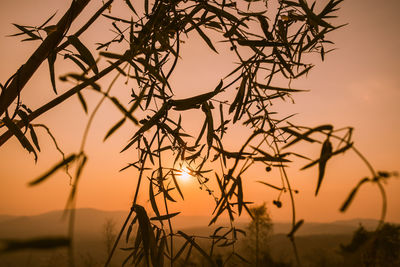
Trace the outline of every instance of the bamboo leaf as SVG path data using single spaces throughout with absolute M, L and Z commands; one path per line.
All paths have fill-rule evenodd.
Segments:
M 157 216 L 158 217 L 160 217 L 160 215 L 155 198 L 155 197 L 153 189 L 153 184 L 150 180 L 149 187 L 149 196 L 151 205 L 153 210 Z
M 292 71 L 290 66 L 284 58 L 282 57 L 281 52 L 278 51 L 278 49 L 274 49 L 274 53 L 276 57 L 277 57 L 281 64 L 291 75 L 293 77 L 295 76 Z M 283 71 L 282 74 L 284 74 Z
M 292 238 L 297 230 L 303 225 L 304 221 L 303 219 L 299 221 L 292 227 L 292 229 L 290 233 L 289 232 L 287 236 L 291 238 Z
M 132 221 L 127 230 L 126 237 L 126 243 L 128 243 L 130 235 L 132 231 L 133 226 L 137 219 L 137 216 L 135 216 L 132 220 Z
M 181 231 L 178 231 L 177 233 L 187 240 L 190 244 L 198 250 L 203 257 L 207 260 L 209 265 L 212 266 L 216 266 L 214 262 L 210 256 L 194 241 L 192 237 L 190 237 Z
M 25 134 L 27 130 L 30 125 L 30 123 L 28 115 L 26 112 L 20 109 L 16 111 L 18 115 L 21 119 L 24 124 L 25 128 L 24 134 Z
M 177 190 L 178 190 L 178 192 L 182 198 L 183 201 L 184 199 L 184 197 L 182 192 L 180 188 L 174 173 L 174 170 L 173 172 L 172 170 L 171 175 L 173 179 L 173 181 Z
M 125 2 L 128 6 L 134 13 L 135 14 L 138 16 L 138 15 L 131 2 L 129 1 L 131 0 L 125 0 Z
M 31 138 L 38 151 L 40 152 L 40 148 L 37 136 L 32 125 L 29 125 L 30 132 Z
M 206 115 L 207 127 L 207 142 L 208 148 L 209 150 L 212 146 L 213 141 L 214 137 L 214 132 L 213 119 L 210 107 L 205 101 L 202 106 L 203 111 Z
M 51 52 L 48 57 L 47 59 L 48 59 L 49 68 L 50 78 L 53 90 L 56 95 L 57 93 L 55 78 L 54 65 L 54 64 L 56 60 L 57 54 L 58 53 L 52 52 Z
M 123 125 L 126 120 L 126 118 L 121 119 L 119 122 L 118 122 L 108 131 L 103 140 L 103 142 L 109 137 L 118 129 Z
M 218 85 L 213 91 L 203 94 L 188 98 L 184 99 L 173 100 L 169 100 L 169 101 L 176 111 L 177 110 L 186 110 L 196 108 L 201 104 L 209 100 L 216 95 L 221 92 L 222 84 L 223 86 L 222 79 L 221 81 Z
M 263 155 L 264 156 L 260 158 L 254 157 L 253 158 L 254 160 L 258 160 L 258 161 L 262 160 L 263 161 L 280 162 L 289 162 L 291 161 L 280 156 L 272 156 L 266 152 L 256 147 L 251 146 L 251 148 L 255 150 Z
M 48 18 L 43 24 L 38 27 L 40 29 L 41 29 L 55 16 L 57 12 L 56 12 Z
M 87 68 L 72 54 L 67 54 L 63 57 L 66 58 L 67 58 L 71 60 L 85 73 L 87 72 Z
M 98 70 L 96 62 L 90 51 L 86 48 L 76 36 L 72 35 L 67 37 L 70 43 L 74 46 L 82 57 L 82 58 L 89 67 L 92 68 L 95 74 L 98 74 L 99 71 Z
M 236 108 L 236 111 L 233 122 L 234 124 L 238 118 L 238 114 L 240 113 L 243 102 L 244 97 L 245 93 L 246 84 L 248 77 L 249 76 L 244 76 L 241 83 L 237 94 L 235 98 L 235 99 L 230 106 L 229 111 L 229 113 L 232 113 Z
M 32 38 L 28 38 L 30 39 L 28 40 L 36 40 L 41 39 L 39 36 L 33 33 L 36 30 L 28 30 L 26 27 L 16 24 L 13 23 L 14 26 L 18 28 L 18 29 L 22 31 L 22 33 L 19 33 L 11 35 L 9 36 L 16 36 L 24 34 L 26 34 Z M 27 41 L 28 39 L 24 39 Z
M 312 143 L 316 141 L 315 140 L 308 137 L 310 135 L 315 132 L 330 131 L 334 130 L 332 125 L 320 125 L 320 126 L 313 128 L 309 130 L 302 134 L 290 129 L 291 128 L 286 127 L 280 128 L 283 130 L 297 137 L 298 138 L 296 138 L 284 146 L 283 148 L 286 148 L 296 143 L 301 140 L 304 140 Z
M 86 114 L 88 113 L 87 105 L 85 99 L 84 99 L 82 94 L 79 90 L 77 93 L 77 95 L 79 100 Z
M 240 20 L 234 15 L 228 12 L 223 9 L 218 8 L 211 5 L 206 2 L 204 4 L 204 8 L 213 13 L 217 15 L 217 16 L 224 17 L 228 20 L 230 21 L 234 21 L 238 23 L 240 23 Z
M 133 208 L 137 215 L 139 223 L 139 229 L 141 233 L 142 237 L 142 241 L 145 255 L 148 262 L 148 260 L 149 254 L 153 263 L 153 266 L 155 266 L 157 248 L 154 233 L 151 227 L 149 219 L 145 210 L 142 206 L 135 204 L 134 203 Z
M 28 249 L 53 249 L 61 247 L 65 247 L 70 245 L 70 239 L 66 237 L 48 237 L 44 238 L 39 238 L 24 240 L 8 240 L 4 242 L 4 247 L 0 248 L 0 252 L 11 252 Z
M 310 90 L 293 89 L 289 88 L 285 88 L 273 86 L 256 83 L 257 86 L 262 89 L 271 90 L 275 90 L 279 92 L 307 92 Z
M 154 165 L 153 153 L 149 144 L 148 143 L 147 139 L 144 137 L 143 136 L 143 140 L 144 142 L 146 147 L 146 151 L 147 155 L 149 155 L 150 160 L 153 165 Z
M 271 41 L 274 39 L 272 34 L 273 33 L 269 32 L 269 27 L 268 22 L 265 18 L 264 16 L 257 16 L 257 18 L 259 21 L 262 29 L 266 38 Z
M 282 188 L 275 186 L 271 184 L 267 183 L 263 181 L 258 181 L 256 182 L 261 183 L 265 185 L 280 191 L 282 190 Z
M 154 267 L 155 266 L 164 266 L 164 250 L 166 246 L 166 236 L 163 236 L 161 239 L 160 244 L 158 248 L 158 251 L 155 263 Z
M 198 33 L 207 44 L 210 48 L 218 54 L 218 52 L 215 48 L 208 36 L 200 29 L 201 28 L 196 25 L 198 24 L 196 24 L 191 20 L 190 22 L 194 27 Z
M 370 181 L 370 179 L 368 178 L 363 178 L 352 190 L 349 195 L 346 199 L 342 205 L 340 209 L 341 212 L 345 212 L 350 205 L 359 189 L 361 186 L 363 184 Z
M 184 250 L 190 242 L 188 241 L 190 240 L 186 240 L 185 242 L 179 250 L 175 255 L 173 259 L 173 261 L 174 261 L 179 258 L 181 254 L 182 254 Z
M 273 42 L 265 39 L 261 40 L 253 40 L 239 39 L 235 39 L 239 45 L 243 46 L 260 47 L 277 47 L 284 46 L 284 44 L 279 42 Z
M 324 142 L 322 148 L 319 163 L 319 173 L 317 186 L 315 194 L 316 196 L 318 193 L 324 177 L 326 165 L 327 161 L 331 158 L 332 154 L 332 145 L 328 137 Z
M 23 147 L 30 153 L 34 153 L 35 159 L 36 162 L 37 160 L 37 156 L 36 152 L 31 144 L 25 136 L 23 132 L 21 130 L 11 119 L 6 116 L 2 119 L 2 120 L 6 126 L 10 131 L 18 140 Z
M 59 169 L 65 166 L 71 162 L 76 159 L 77 156 L 74 154 L 72 154 L 57 164 L 44 174 L 30 182 L 29 182 L 28 186 L 33 186 L 38 184 L 42 182 L 48 178 L 55 172 Z
M 238 186 L 237 198 L 238 202 L 238 207 L 239 217 L 241 214 L 244 203 L 243 200 L 243 193 L 242 180 L 240 176 L 237 178 Z
M 87 161 L 87 156 L 85 155 L 83 155 L 83 157 L 78 167 L 76 172 L 75 179 L 77 180 L 79 179 L 83 169 Z
M 137 119 L 132 116 L 131 113 L 126 110 L 125 107 L 123 107 L 120 103 L 117 98 L 113 97 L 110 98 L 110 99 L 121 112 L 135 124 L 138 125 L 138 123 Z
M 155 217 L 150 218 L 150 220 L 156 220 L 160 221 L 167 220 L 176 216 L 181 213 L 179 212 L 175 212 L 177 213 L 173 213 L 164 215 L 159 215 Z

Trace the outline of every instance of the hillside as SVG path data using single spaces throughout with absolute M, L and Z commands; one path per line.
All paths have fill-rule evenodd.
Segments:
M 319 261 L 340 262 L 340 256 L 336 252 L 340 244 L 349 242 L 354 231 L 361 223 L 367 228 L 372 228 L 378 224 L 376 220 L 355 219 L 347 221 L 338 221 L 330 223 L 305 223 L 299 230 L 297 234 L 297 243 L 300 248 L 299 255 L 306 261 Z M 114 231 L 118 231 L 127 215 L 127 211 L 104 211 L 93 209 L 77 209 L 76 214 L 75 243 L 78 266 L 101 266 L 106 256 L 106 248 L 104 240 L 104 226 L 106 221 L 112 220 L 115 224 Z M 0 239 L 25 239 L 46 236 L 65 236 L 67 232 L 67 220 L 63 219 L 63 211 L 55 211 L 33 216 L 0 216 Z M 28 250 L 0 255 L 0 266 L 66 266 L 66 249 L 60 249 L 47 251 L 39 251 Z M 293 255 L 291 245 L 286 235 L 290 229 L 290 224 L 285 222 L 276 222 L 274 226 L 274 233 L 268 244 L 272 256 L 276 259 L 288 262 L 293 261 Z M 174 218 L 175 231 L 179 229 L 190 235 L 209 236 L 218 225 L 207 227 L 210 218 L 203 216 L 178 216 Z M 114 262 L 119 267 L 127 254 L 118 249 Z M 242 220 L 235 225 L 239 228 L 246 229 L 248 222 Z M 120 247 L 126 246 L 124 241 L 120 241 Z M 208 246 L 205 241 L 201 241 L 202 246 Z M 181 245 L 179 239 L 175 246 Z M 224 252 L 223 248 L 218 251 Z

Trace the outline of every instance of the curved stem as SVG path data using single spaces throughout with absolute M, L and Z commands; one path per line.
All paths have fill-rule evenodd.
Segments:
M 386 216 L 387 208 L 387 197 L 383 186 L 379 179 L 379 177 L 376 172 L 372 165 L 366 158 L 356 147 L 352 146 L 351 147 L 352 149 L 357 155 L 365 164 L 369 170 L 372 176 L 370 180 L 371 182 L 376 183 L 378 187 L 382 197 L 382 206 L 380 220 L 378 225 L 377 228 L 378 230 L 383 224 Z M 344 141 L 343 138 L 334 135 L 330 135 L 333 137 L 342 141 Z
M 89 118 L 85 128 L 80 147 L 79 153 L 79 157 L 84 155 L 84 149 L 90 128 L 92 124 L 94 118 L 103 102 L 117 80 L 120 76 L 120 72 L 119 72 L 112 81 L 109 86 L 106 92 L 96 106 Z M 74 197 L 71 201 L 71 205 L 69 206 L 70 210 L 68 229 L 68 234 L 71 244 L 69 247 L 69 254 L 71 258 L 73 255 L 73 238 L 75 222 L 75 210 L 77 194 L 78 178 L 76 175 L 74 183 L 71 190 L 75 191 Z M 71 264 L 73 267 L 73 260 Z
M 109 94 L 109 93 L 121 74 L 119 71 L 117 74 L 111 82 L 109 86 L 96 106 L 93 111 L 91 115 L 88 120 L 82 139 L 81 145 L 80 148 L 80 152 L 83 152 L 86 142 L 88 134 L 90 128 L 94 118 L 97 112 L 102 104 Z M 125 69 L 127 65 L 126 65 L 122 68 Z
M 294 196 L 291 187 L 289 179 L 286 172 L 285 167 L 281 164 L 280 168 L 283 175 L 285 179 L 289 193 L 291 201 L 292 213 L 292 228 L 294 228 L 296 224 L 296 216 L 295 205 Z M 297 265 L 300 266 L 301 266 L 301 262 L 299 256 L 296 244 L 294 235 L 292 235 L 291 234 L 290 239 L 292 245 L 296 260 Z M 277 151 L 279 155 L 279 148 L 275 140 L 273 142 L 275 146 L 276 151 Z

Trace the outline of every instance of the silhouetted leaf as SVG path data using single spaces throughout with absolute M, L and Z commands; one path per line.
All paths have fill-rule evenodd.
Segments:
M 70 245 L 70 239 L 65 237 L 46 237 L 44 238 L 39 238 L 24 240 L 6 240 L 4 246 L 0 251 L 0 252 L 4 253 L 7 252 L 11 252 L 28 249 L 53 249 L 61 247 L 65 247 Z
M 195 145 L 198 145 L 204 133 L 207 126 L 207 119 L 205 119 L 202 127 L 199 134 L 198 138 L 196 140 Z
M 72 154 L 57 164 L 47 172 L 39 177 L 35 179 L 28 184 L 30 186 L 36 185 L 42 182 L 48 178 L 55 172 L 59 169 L 65 166 L 77 158 L 75 154 Z
M 86 114 L 88 113 L 87 105 L 85 99 L 84 100 L 83 96 L 79 90 L 77 93 L 77 95 L 79 100 Z
M 371 180 L 368 178 L 363 178 L 352 190 L 349 195 L 346 199 L 344 203 L 342 205 L 340 209 L 341 212 L 345 212 L 353 200 L 358 190 L 361 186 L 363 184 Z
M 234 123 L 236 122 L 239 116 L 243 102 L 244 97 L 245 93 L 246 84 L 248 76 L 244 76 L 241 83 L 237 94 L 236 95 L 235 99 L 230 106 L 229 111 L 229 113 L 232 113 L 236 108 L 236 111 L 233 122 Z
M 242 210 L 244 204 L 243 199 L 243 193 L 242 180 L 240 176 L 237 178 L 238 182 L 238 190 L 237 194 L 238 206 L 238 211 L 240 217 Z
M 82 159 L 80 162 L 76 172 L 75 179 L 77 180 L 79 179 L 83 169 L 87 161 L 87 156 L 83 154 L 81 157 Z
M 255 47 L 259 46 L 264 47 L 277 47 L 284 46 L 284 44 L 283 43 L 268 41 L 270 40 L 251 40 L 239 39 L 235 39 L 238 43 L 239 45 L 244 46 L 248 46 Z
M 134 203 L 133 208 L 137 215 L 139 223 L 139 229 L 141 233 L 142 237 L 142 241 L 146 257 L 148 260 L 149 254 L 153 263 L 157 262 L 156 261 L 157 252 L 157 248 L 154 233 L 151 227 L 149 219 L 145 210 L 142 206 L 135 204 Z M 155 266 L 157 265 L 152 265 Z
M 202 106 L 202 109 L 205 114 L 206 114 L 207 128 L 207 142 L 208 148 L 209 150 L 212 146 L 213 141 L 214 137 L 214 132 L 213 119 L 210 107 L 205 101 Z
M 173 172 L 172 170 L 171 175 L 173 179 L 174 184 L 178 192 L 182 198 L 183 201 L 184 199 L 184 197 L 182 192 L 180 188 L 174 173 L 174 170 Z
M 154 217 L 150 218 L 150 220 L 155 220 L 160 221 L 167 220 L 174 217 L 179 214 L 180 214 L 180 212 L 176 212 L 176 213 L 167 214 L 165 215 L 161 215 Z
M 256 181 L 270 187 L 280 191 L 282 190 L 282 188 L 275 186 L 271 184 L 267 183 L 263 181 Z
M 160 118 L 164 116 L 170 107 L 168 103 L 164 103 L 162 107 L 148 120 L 144 123 L 142 127 L 136 132 L 129 143 L 124 148 L 121 152 L 122 152 L 129 148 L 132 144 L 136 142 L 137 139 L 136 138 L 143 133 L 151 128 L 158 122 Z
M 29 152 L 35 153 L 34 154 L 35 158 L 35 162 L 37 160 L 37 156 L 36 152 L 31 144 L 20 129 L 11 119 L 6 116 L 2 118 L 2 120 L 6 126 L 10 131 L 18 140 L 23 147 Z
M 76 58 L 74 54 L 68 54 L 64 55 L 64 58 L 67 58 L 71 60 L 85 73 L 87 72 L 87 68 Z
M 334 130 L 332 125 L 323 125 L 316 127 L 307 131 L 304 133 L 299 133 L 287 127 L 280 128 L 283 130 L 291 134 L 296 136 L 298 138 L 296 138 L 284 146 L 283 148 L 286 148 L 296 143 L 301 140 L 304 140 L 312 143 L 316 141 L 315 140 L 308 137 L 310 135 L 315 132 L 321 132 L 325 130 L 330 131 Z
M 51 52 L 48 57 L 47 59 L 48 59 L 49 68 L 50 78 L 53 90 L 56 95 L 57 93 L 55 80 L 54 65 L 54 64 L 56 60 L 57 53 L 53 52 Z
M 183 237 L 189 242 L 190 242 L 192 246 L 196 248 L 200 253 L 207 261 L 210 266 L 216 266 L 214 262 L 210 256 L 194 241 L 192 237 L 190 237 L 181 231 L 176 232 Z
M 281 53 L 278 49 L 274 48 L 274 54 L 278 59 L 281 64 L 291 75 L 293 77 L 295 76 L 292 71 L 290 66 L 286 60 L 282 57 Z M 283 71 L 282 74 L 284 75 Z
M 299 221 L 292 227 L 292 230 L 288 234 L 287 236 L 292 238 L 297 230 L 303 225 L 304 221 L 303 219 Z
M 126 118 L 124 118 L 122 119 L 115 124 L 107 133 L 103 140 L 104 141 L 109 137 L 118 129 L 123 125 L 126 120 Z
M 133 226 L 137 219 L 137 216 L 135 216 L 132 220 L 132 221 L 129 226 L 127 230 L 126 237 L 126 243 L 128 243 L 130 235 L 132 231 Z
M 331 158 L 332 154 L 332 145 L 328 137 L 324 142 L 322 148 L 319 163 L 319 170 L 318 181 L 316 190 L 315 195 L 317 195 L 319 190 L 322 183 L 323 177 L 324 177 L 325 169 L 327 161 Z
M 49 22 L 50 22 L 51 19 L 55 16 L 57 12 L 56 12 L 48 18 L 45 22 L 38 27 L 40 29 L 41 29 Z
M 41 38 L 37 35 L 32 32 L 36 31 L 34 29 L 30 30 L 27 29 L 26 26 L 23 26 L 16 24 L 13 23 L 14 26 L 18 28 L 18 29 L 22 31 L 22 33 L 19 33 L 11 35 L 9 36 L 16 36 L 24 34 L 27 34 L 30 38 L 24 40 L 40 40 Z
M 157 216 L 158 217 L 160 217 L 160 215 L 155 198 L 155 195 L 153 189 L 153 184 L 150 180 L 149 185 L 149 196 L 151 205 L 153 210 Z
M 211 5 L 206 2 L 204 4 L 204 8 L 213 13 L 217 15 L 218 16 L 224 17 L 228 20 L 231 21 L 240 22 L 240 20 L 234 15 L 228 12 L 223 9 L 218 8 Z
M 58 77 L 61 78 L 59 79 L 65 81 L 67 77 L 70 77 L 78 81 L 86 82 L 91 86 L 97 91 L 101 91 L 101 89 L 99 85 L 92 80 L 94 79 L 88 79 L 86 76 L 74 73 L 68 73 L 67 75 Z
M 180 257 L 180 256 L 183 252 L 184 250 L 190 242 L 191 241 L 187 240 L 185 242 L 176 254 L 174 255 L 173 262 Z
M 272 34 L 273 33 L 269 32 L 269 27 L 268 22 L 265 18 L 264 16 L 257 16 L 257 18 L 259 21 L 262 29 L 266 38 L 271 41 L 274 39 Z
M 214 90 L 214 91 L 203 94 L 188 98 L 185 99 L 169 100 L 170 104 L 173 106 L 175 110 L 185 110 L 192 109 L 197 107 L 201 104 L 209 100 L 220 92 L 223 84 L 221 80 L 217 87 Z
M 25 135 L 25 134 L 27 130 L 30 125 L 30 123 L 28 115 L 26 112 L 20 109 L 16 111 L 18 115 L 21 119 L 24 124 L 25 129 L 23 134 Z
M 29 125 L 30 132 L 31 138 L 38 151 L 40 152 L 40 148 L 37 136 L 32 125 Z
M 263 161 L 278 162 L 289 162 L 291 161 L 283 158 L 284 157 L 278 156 L 272 156 L 266 152 L 256 147 L 251 146 L 251 148 L 255 150 L 263 155 L 264 156 L 260 158 L 254 157 L 253 156 L 253 160 Z
M 110 98 L 110 99 L 121 112 L 135 124 L 138 125 L 138 123 L 137 119 L 132 116 L 131 113 L 126 110 L 125 107 L 122 106 L 117 98 L 113 97 Z
M 250 264 L 250 262 L 240 255 L 238 253 L 234 252 L 233 251 L 233 255 L 237 257 L 242 261 L 248 264 Z
M 264 89 L 271 90 L 275 90 L 279 92 L 306 92 L 310 90 L 304 90 L 296 89 L 286 88 L 278 87 L 256 83 L 259 88 Z
M 95 74 L 98 74 L 99 71 L 98 70 L 96 62 L 89 50 L 84 46 L 76 36 L 72 35 L 70 36 L 68 36 L 68 40 L 77 50 L 82 57 L 82 58 L 89 67 L 92 68 Z
M 138 16 L 138 15 L 131 2 L 129 1 L 131 0 L 125 0 L 125 2 L 132 11 Z
M 217 53 L 218 53 L 218 52 L 215 48 L 208 36 L 199 28 L 195 22 L 191 21 L 190 21 L 198 33 L 203 39 L 211 49 Z

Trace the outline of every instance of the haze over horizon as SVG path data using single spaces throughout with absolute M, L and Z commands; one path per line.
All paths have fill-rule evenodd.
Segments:
M 350 24 L 334 33 L 329 39 L 335 42 L 336 50 L 327 55 L 325 61 L 315 60 L 315 66 L 306 79 L 294 82 L 294 88 L 310 89 L 312 92 L 293 94 L 296 104 L 286 103 L 278 104 L 276 109 L 284 114 L 299 113 L 293 120 L 300 124 L 313 126 L 329 123 L 339 127 L 353 126 L 355 144 L 378 170 L 400 171 L 400 129 L 400 80 L 398 63 L 400 59 L 398 51 L 400 44 L 398 13 L 400 1 L 390 0 L 378 3 L 371 0 L 345 0 L 338 14 L 340 23 Z M 87 147 L 89 160 L 80 185 L 77 200 L 77 208 L 88 207 L 103 210 L 129 210 L 136 182 L 136 173 L 132 170 L 119 172 L 130 160 L 135 151 L 119 152 L 136 129 L 132 126 L 126 127 L 104 143 L 102 141 L 106 132 L 120 117 L 119 113 L 107 102 L 101 109 L 94 122 Z M 338 211 L 345 198 L 360 179 L 368 175 L 367 169 L 351 151 L 328 162 L 326 177 L 318 197 L 314 196 L 317 174 L 317 168 L 299 172 L 299 168 L 304 165 L 302 161 L 288 171 L 294 186 L 300 193 L 296 195 L 296 210 L 298 218 L 311 222 L 327 222 L 355 218 L 380 218 L 381 201 L 378 189 L 369 185 L 361 189 L 349 210 L 343 214 Z M 70 189 L 68 176 L 61 172 L 37 187 L 28 187 L 27 183 L 44 172 L 61 159 L 48 136 L 41 132 L 39 136 L 42 151 L 37 164 L 13 137 L 0 148 L 0 214 L 13 215 L 34 215 L 64 208 Z M 55 21 L 60 17 L 69 5 L 68 1 L 55 1 L 3 0 L 0 12 L 0 61 L 7 64 L 0 64 L 0 79 L 2 83 L 18 69 L 37 46 L 37 42 L 21 42 L 19 37 L 5 37 L 16 32 L 11 23 L 26 25 L 39 25 L 58 9 Z M 207 91 L 218 83 L 218 79 L 223 75 L 230 58 L 222 52 L 218 55 L 212 54 L 207 46 L 194 37 L 182 51 L 182 63 L 177 71 L 182 75 L 173 79 L 182 92 L 200 87 Z M 68 154 L 77 151 L 87 118 L 75 97 L 34 121 L 48 125 L 56 137 L 61 148 Z M 271 204 L 277 193 L 255 182 L 266 177 L 255 169 L 252 177 L 246 181 L 246 199 L 259 203 L 265 201 L 274 221 L 290 221 L 289 197 L 283 196 L 283 208 L 278 209 Z M 215 205 L 214 200 L 192 180 L 181 183 L 186 200 L 173 207 L 173 211 L 182 211 L 182 215 L 210 215 Z M 46 102 L 52 95 L 47 66 L 44 64 L 28 84 L 23 96 L 34 109 Z M 386 187 L 388 199 L 387 221 L 400 222 L 400 179 L 392 178 Z M 94 30 L 84 35 L 85 43 L 94 44 L 100 34 Z M 96 94 L 87 93 L 88 104 L 90 112 L 99 98 Z M 139 195 L 139 203 L 147 208 L 151 206 L 144 193 Z M 81 17 L 88 16 L 101 2 L 97 1 Z M 230 143 L 234 144 L 236 138 L 240 138 L 240 134 L 232 133 Z M 308 151 L 317 157 L 320 149 L 315 147 Z M 65 73 L 61 65 L 56 67 L 57 76 Z M 193 82 L 201 73 L 203 75 L 202 84 Z M 213 62 L 215 69 L 207 68 L 209 62 Z M 58 82 L 61 91 L 68 87 Z M 49 93 L 37 94 L 36 90 L 42 90 Z

